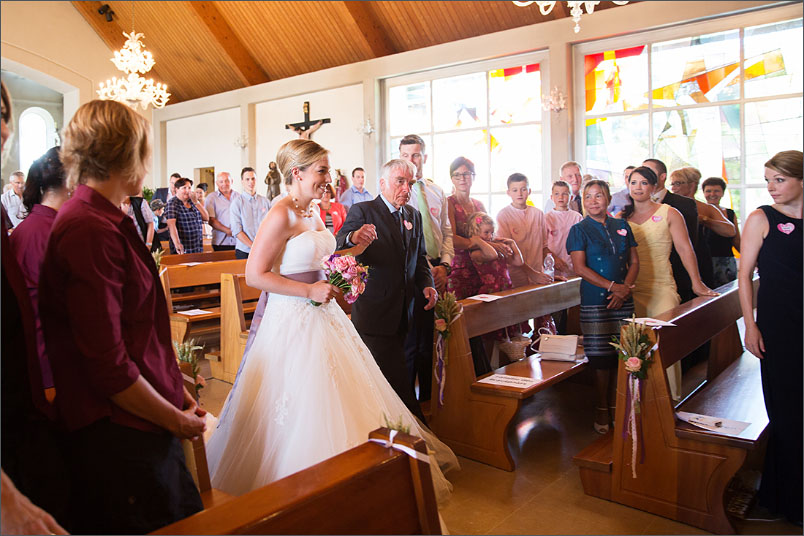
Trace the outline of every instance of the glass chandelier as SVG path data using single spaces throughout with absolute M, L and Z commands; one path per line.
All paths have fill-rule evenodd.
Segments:
M 567 4 L 570 9 L 570 15 L 575 23 L 574 32 L 577 33 L 581 30 L 579 24 L 583 11 L 582 6 L 585 6 L 587 13 L 592 14 L 595 7 L 601 2 L 597 1 L 568 1 Z M 514 4 L 520 7 L 526 7 L 534 3 L 539 6 L 541 14 L 546 16 L 552 11 L 557 1 L 521 1 L 513 0 Z M 612 1 L 617 5 L 625 5 L 629 1 Z
M 115 77 L 99 84 L 98 97 L 103 100 L 114 100 L 125 103 L 135 110 L 140 107 L 144 110 L 150 105 L 156 108 L 163 108 L 170 97 L 165 84 L 155 82 L 151 79 L 146 79 L 139 75 L 144 74 L 151 70 L 155 63 L 151 53 L 144 49 L 144 44 L 139 40 L 145 35 L 134 31 L 134 17 L 132 4 L 132 29 L 131 33 L 122 32 L 127 39 L 122 49 L 114 52 L 114 56 L 111 60 L 119 71 L 125 72 L 126 76 L 119 79 Z

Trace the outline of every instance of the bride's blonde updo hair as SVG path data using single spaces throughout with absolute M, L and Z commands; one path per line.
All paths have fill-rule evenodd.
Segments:
M 276 159 L 276 163 L 283 177 L 286 185 L 292 185 L 292 169 L 297 168 L 302 172 L 315 162 L 327 156 L 330 152 L 314 141 L 305 139 L 294 139 L 284 144 L 279 148 Z
M 67 178 L 68 188 L 84 183 L 90 178 L 102 181 L 108 179 L 111 173 L 118 173 L 131 182 L 135 182 L 146 175 L 151 154 L 150 133 L 149 122 L 126 105 L 116 101 L 106 100 L 93 100 L 80 107 L 64 130 L 60 156 Z

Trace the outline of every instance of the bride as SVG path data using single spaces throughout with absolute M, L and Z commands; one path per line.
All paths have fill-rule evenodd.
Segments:
M 436 495 L 440 502 L 447 498 L 452 487 L 440 471 L 459 466 L 455 455 L 416 419 L 394 392 L 351 323 L 333 298 L 341 290 L 327 283 L 321 271 L 321 260 L 335 250 L 336 241 L 312 206 L 313 199 L 320 199 L 331 180 L 327 151 L 312 140 L 296 139 L 282 145 L 275 159 L 291 193 L 275 204 L 259 227 L 246 267 L 246 283 L 269 293 L 262 321 L 224 406 L 218 426 L 209 441 L 207 451 L 212 486 L 235 495 L 243 494 L 320 462 L 366 441 L 370 431 L 401 419 L 412 435 L 421 436 L 427 442 Z M 338 252 L 359 255 L 377 237 L 372 227 L 364 244 Z M 310 299 L 324 304 L 319 307 L 311 305 Z

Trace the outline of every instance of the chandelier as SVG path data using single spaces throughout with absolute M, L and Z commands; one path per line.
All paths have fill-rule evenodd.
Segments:
M 134 15 L 132 6 L 132 29 L 131 33 L 122 32 L 127 39 L 122 49 L 114 52 L 114 56 L 111 60 L 119 71 L 125 72 L 126 76 L 119 79 L 115 77 L 99 84 L 100 88 L 97 92 L 100 99 L 105 100 L 115 100 L 126 104 L 135 110 L 140 107 L 144 110 L 150 105 L 159 108 L 164 107 L 170 97 L 165 84 L 155 82 L 151 79 L 145 79 L 139 74 L 144 74 L 151 70 L 155 63 L 151 53 L 144 49 L 144 44 L 139 40 L 145 35 L 134 31 Z
M 585 6 L 587 13 L 592 14 L 595 7 L 601 2 L 597 1 L 568 1 L 567 4 L 570 9 L 570 15 L 575 23 L 574 32 L 577 33 L 581 30 L 579 24 L 583 11 L 582 6 Z M 521 1 L 513 0 L 514 4 L 520 7 L 526 7 L 534 3 L 539 6 L 541 14 L 545 16 L 551 13 L 557 1 Z M 617 5 L 625 5 L 629 1 L 612 1 Z

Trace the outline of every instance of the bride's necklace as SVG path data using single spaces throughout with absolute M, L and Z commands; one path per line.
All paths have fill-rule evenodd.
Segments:
M 295 209 L 302 217 L 307 218 L 312 218 L 313 214 L 313 203 L 312 200 L 306 211 L 299 206 L 297 198 L 295 196 L 291 196 L 291 199 L 294 205 Z

